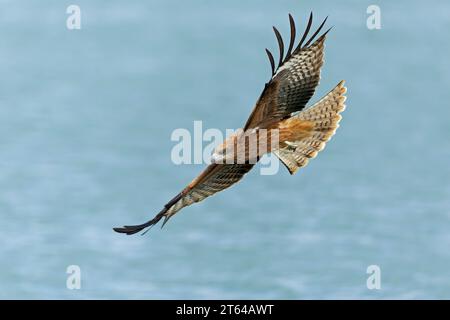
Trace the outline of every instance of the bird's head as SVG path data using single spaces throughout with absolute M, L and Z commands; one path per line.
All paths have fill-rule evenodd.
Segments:
M 236 156 L 237 151 L 237 147 L 238 141 L 240 141 L 244 135 L 244 131 L 242 129 L 238 129 L 232 134 L 221 144 L 215 148 L 212 154 L 211 158 L 211 162 L 217 164 L 232 164 L 236 163 L 237 155 Z

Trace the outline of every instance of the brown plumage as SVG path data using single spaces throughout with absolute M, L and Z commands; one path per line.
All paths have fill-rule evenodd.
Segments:
M 283 39 L 279 31 L 273 27 L 279 47 L 279 57 L 277 65 L 271 51 L 266 50 L 271 65 L 272 77 L 265 87 L 243 129 L 230 137 L 215 151 L 212 163 L 196 178 L 168 203 L 164 207 L 154 218 L 144 224 L 114 228 L 117 233 L 134 234 L 154 225 L 164 218 L 163 225 L 175 214 L 183 208 L 208 197 L 229 187 L 239 181 L 250 170 L 263 154 L 270 152 L 274 152 L 292 174 L 302 167 L 322 149 L 335 131 L 341 118 L 339 114 L 344 110 L 345 90 L 343 80 L 328 94 L 314 105 L 305 109 L 307 103 L 314 93 L 320 79 L 320 70 L 323 64 L 323 52 L 326 35 L 330 29 L 315 40 L 327 20 L 325 19 L 315 32 L 308 38 L 312 25 L 313 17 L 311 12 L 308 23 L 299 43 L 295 47 L 296 30 L 294 19 L 289 15 L 291 33 L 289 46 L 284 56 L 285 49 Z M 248 152 L 246 140 L 250 136 L 256 137 L 257 145 L 256 155 Z M 239 152 L 229 152 L 238 150 L 244 145 L 243 161 L 239 162 Z M 278 144 L 271 145 L 276 136 Z M 267 130 L 267 135 L 262 135 L 263 130 Z M 263 141 L 264 136 L 269 137 Z

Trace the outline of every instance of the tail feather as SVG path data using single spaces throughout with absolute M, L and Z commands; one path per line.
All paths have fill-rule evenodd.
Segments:
M 304 123 L 311 123 L 311 128 L 306 137 L 299 136 L 291 141 L 286 141 L 280 148 L 274 152 L 293 175 L 299 168 L 307 165 L 309 160 L 313 158 L 325 147 L 326 143 L 334 134 L 342 117 L 339 113 L 345 110 L 345 95 L 346 90 L 343 80 L 336 87 L 314 105 L 300 112 L 287 121 L 293 122 L 293 120 L 300 120 Z

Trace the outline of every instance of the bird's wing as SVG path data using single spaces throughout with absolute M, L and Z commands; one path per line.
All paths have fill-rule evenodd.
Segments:
M 323 53 L 325 37 L 329 29 L 315 41 L 314 40 L 321 30 L 327 20 L 326 18 L 310 38 L 306 42 L 312 23 L 313 17 L 311 13 L 306 29 L 297 47 L 293 51 L 296 31 L 294 21 L 291 15 L 289 15 L 291 32 L 290 43 L 285 57 L 284 54 L 284 44 L 281 35 L 277 29 L 273 27 L 279 45 L 280 55 L 277 68 L 273 56 L 270 51 L 266 49 L 272 69 L 272 75 L 271 80 L 267 83 L 250 116 L 246 123 L 244 130 L 258 127 L 263 128 L 288 117 L 293 113 L 303 109 L 314 93 L 315 89 L 319 83 L 320 77 L 320 70 L 323 64 Z
M 121 228 L 114 228 L 115 232 L 124 233 L 129 235 L 137 233 L 146 228 L 154 225 L 164 218 L 163 225 L 176 213 L 183 208 L 197 202 L 199 202 L 210 196 L 227 188 L 239 181 L 247 172 L 251 170 L 254 164 L 211 164 L 181 192 L 165 205 L 162 211 L 156 215 L 153 219 L 141 225 L 125 226 Z

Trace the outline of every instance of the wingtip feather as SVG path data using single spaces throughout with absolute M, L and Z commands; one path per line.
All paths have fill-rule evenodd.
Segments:
M 122 234 L 132 235 L 140 232 L 147 228 L 150 228 L 143 232 L 144 235 L 152 226 L 156 224 L 164 217 L 165 212 L 164 210 L 158 214 L 152 219 L 142 224 L 138 225 L 126 225 L 122 227 L 117 227 L 113 228 L 114 231 L 118 233 L 124 233 Z

